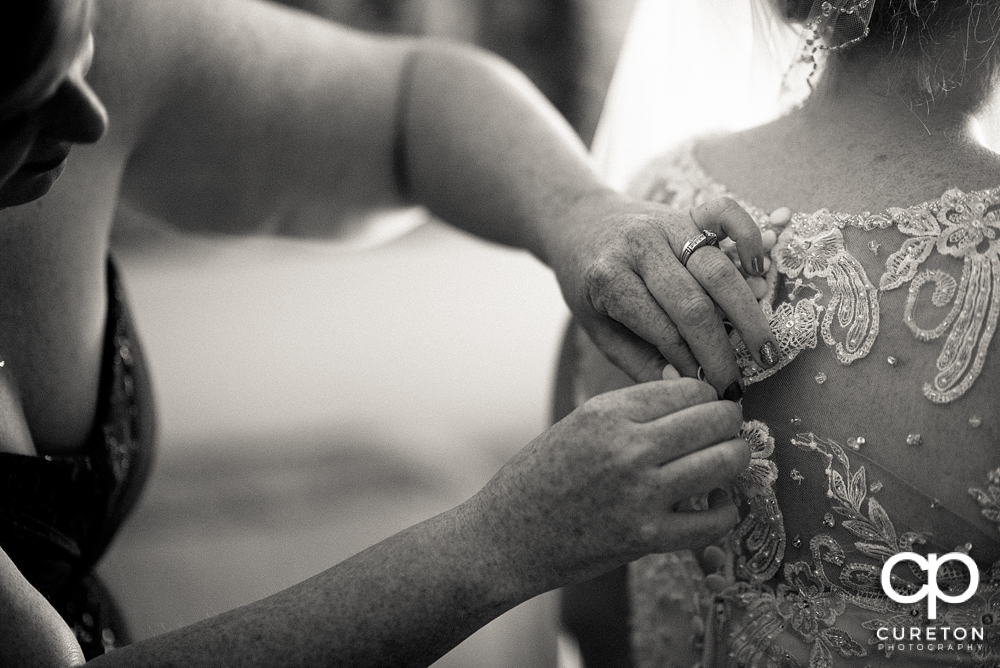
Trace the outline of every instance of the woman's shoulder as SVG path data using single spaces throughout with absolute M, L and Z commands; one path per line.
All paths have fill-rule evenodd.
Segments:
M 695 137 L 671 147 L 647 163 L 632 176 L 627 189 L 628 193 L 639 198 L 681 208 L 688 208 L 696 206 L 706 199 L 722 196 L 730 196 L 727 187 L 711 176 L 701 165 L 694 151 L 705 138 Z

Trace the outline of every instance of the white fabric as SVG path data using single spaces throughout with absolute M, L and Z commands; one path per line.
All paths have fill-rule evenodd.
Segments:
M 793 31 L 766 19 L 767 9 L 752 0 L 638 0 L 595 137 L 593 153 L 608 183 L 621 189 L 639 167 L 674 144 L 697 133 L 716 130 L 734 130 L 756 125 L 776 116 L 782 79 L 798 50 L 799 38 Z
M 795 91 L 782 93 L 782 81 L 803 49 L 803 38 L 798 32 L 774 19 L 767 0 L 638 0 L 593 142 L 593 156 L 608 183 L 621 190 L 643 165 L 689 137 L 714 131 L 732 131 L 754 126 L 776 117 L 807 89 L 807 67 L 799 67 L 786 78 Z M 995 150 L 1000 144 L 1000 88 L 979 117 L 981 142 Z

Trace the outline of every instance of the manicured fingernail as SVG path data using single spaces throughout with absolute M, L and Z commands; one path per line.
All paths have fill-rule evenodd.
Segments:
M 758 255 L 752 259 L 752 270 L 755 275 L 760 275 L 764 273 L 763 264 L 763 256 Z
M 735 381 L 727 387 L 723 393 L 722 399 L 734 402 L 739 402 L 743 395 L 743 390 L 739 381 Z
M 777 350 L 773 342 L 767 340 L 761 347 L 759 353 L 762 362 L 765 368 L 770 368 L 776 365 L 779 360 Z

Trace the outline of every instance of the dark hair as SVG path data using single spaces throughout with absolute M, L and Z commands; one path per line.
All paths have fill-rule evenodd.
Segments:
M 915 58 L 917 86 L 926 95 L 933 97 L 967 83 L 976 83 L 986 94 L 1000 62 L 1000 49 L 997 45 L 1000 27 L 1000 3 L 995 0 L 871 0 L 873 5 L 867 37 L 837 53 L 839 57 L 849 60 L 869 57 L 874 53 L 886 58 L 902 56 Z M 779 0 L 779 6 L 783 5 L 785 19 L 793 23 L 805 24 L 813 7 L 813 0 Z
M 0 98 L 9 94 L 25 82 L 40 65 L 52 47 L 57 34 L 59 17 L 57 3 L 52 0 L 5 0 L 0 11 L 0 63 L 4 63 L 0 70 Z

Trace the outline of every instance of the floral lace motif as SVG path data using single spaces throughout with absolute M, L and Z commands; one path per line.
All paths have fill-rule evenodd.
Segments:
M 934 403 L 948 403 L 963 395 L 978 378 L 1000 311 L 1000 189 L 969 193 L 950 189 L 939 200 L 877 214 L 846 215 L 823 210 L 810 215 L 795 214 L 773 248 L 762 307 L 779 344 L 780 364 L 769 370 L 758 368 L 736 333 L 732 339 L 746 385 L 766 378 L 790 363 L 803 350 L 816 348 L 820 337 L 842 365 L 868 356 L 879 333 L 880 294 L 909 285 L 903 319 L 917 340 L 944 339 L 934 378 L 925 384 L 923 394 Z M 899 530 L 877 497 L 884 484 L 870 480 L 865 465 L 853 466 L 847 448 L 808 432 L 790 438 L 790 445 L 823 461 L 830 511 L 804 547 L 796 535 L 786 562 L 786 530 L 775 492 L 779 469 L 771 459 L 776 444 L 765 423 L 749 420 L 740 433 L 751 446 L 751 465 L 737 482 L 735 493 L 741 507 L 741 521 L 730 537 L 733 581 L 715 601 L 724 608 L 719 621 L 716 665 L 767 668 L 800 666 L 807 654 L 809 668 L 828 668 L 853 659 L 860 666 L 877 650 L 874 631 L 885 626 L 914 626 L 927 618 L 921 605 L 901 605 L 888 598 L 880 586 L 881 567 L 889 556 L 922 545 L 930 535 Z M 762 229 L 771 228 L 767 212 L 736 197 L 702 170 L 694 156 L 693 141 L 645 170 L 632 193 L 686 209 L 721 195 L 737 199 Z M 982 570 L 979 592 L 964 604 L 942 606 L 938 625 L 987 626 L 985 646 L 962 658 L 973 665 L 996 666 L 1000 653 L 1000 563 Z M 870 281 L 859 261 L 844 248 L 844 227 L 867 231 L 894 228 L 907 237 L 899 249 L 889 254 L 877 286 Z M 665 651 L 668 647 L 654 609 L 638 601 L 633 620 L 636 636 Z M 969 489 L 985 516 L 1000 526 L 1000 468 L 984 489 Z M 936 250 L 941 255 L 963 259 L 962 277 L 923 266 Z M 915 591 L 921 579 L 914 571 L 913 581 L 892 575 L 893 586 L 902 594 Z M 931 327 L 918 307 L 926 303 L 949 312 Z M 941 569 L 938 583 L 962 589 L 962 573 Z M 651 586 L 648 572 L 633 570 L 634 587 Z M 806 479 L 795 469 L 788 475 L 800 485 Z M 806 648 L 806 654 L 791 655 L 794 646 Z M 707 619 L 716 614 L 709 607 L 700 612 Z M 869 247 L 877 253 L 880 245 L 873 241 Z
M 840 516 L 840 539 L 831 532 L 814 535 L 809 544 L 809 559 L 783 563 L 777 584 L 767 584 L 761 579 L 734 583 L 720 595 L 727 605 L 729 624 L 726 634 L 729 664 L 753 668 L 774 668 L 800 665 L 785 649 L 778 637 L 789 632 L 809 649 L 809 668 L 828 668 L 834 665 L 834 655 L 848 659 L 869 656 L 869 647 L 879 643 L 873 632 L 883 627 L 911 627 L 926 621 L 925 603 L 904 606 L 889 599 L 881 588 L 881 567 L 890 556 L 926 542 L 926 536 L 916 532 L 898 533 L 893 521 L 868 486 L 865 465 L 853 467 L 846 450 L 837 443 L 806 433 L 791 438 L 791 445 L 823 458 L 832 512 Z M 966 603 L 947 606 L 937 625 L 986 627 L 986 641 L 982 648 L 968 655 L 979 665 L 994 664 L 1000 645 L 1000 563 L 984 574 L 976 595 Z M 743 437 L 750 437 L 754 455 L 774 445 L 766 426 L 756 420 L 744 424 Z M 872 633 L 867 639 L 854 637 L 836 622 L 851 609 L 856 615 L 860 610 L 875 612 L 878 616 L 865 615 L 861 626 Z M 773 486 L 777 472 L 757 460 L 750 468 L 767 475 L 745 474 L 738 487 Z M 939 586 L 964 591 L 969 581 L 962 571 L 942 567 L 939 573 Z M 901 594 L 915 593 L 920 585 L 893 574 L 892 585 Z M 741 541 L 733 541 L 738 563 L 755 560 L 761 553 L 746 549 Z M 778 562 L 769 565 L 764 572 L 777 572 Z M 757 488 L 751 492 L 765 497 L 769 492 Z M 741 535 L 745 518 L 735 533 Z M 893 651 L 882 649 L 888 658 Z M 832 529 L 835 522 L 823 523 Z
M 947 335 L 937 360 L 937 375 L 923 386 L 923 394 L 934 403 L 949 403 L 966 393 L 980 373 L 1000 314 L 1000 188 L 969 193 L 949 189 L 941 198 L 909 208 L 894 208 L 883 214 L 844 214 L 821 210 L 811 215 L 794 214 L 771 253 L 773 263 L 767 277 L 768 293 L 762 302 L 779 346 L 780 363 L 767 371 L 757 366 L 737 336 L 733 338 L 746 385 L 775 374 L 806 348 L 815 348 L 818 332 L 840 364 L 847 365 L 868 355 L 879 332 L 879 294 L 910 284 L 904 315 L 906 325 L 920 341 L 932 341 Z M 692 207 L 717 196 L 736 197 L 704 172 L 693 157 L 693 142 L 652 167 L 635 191 L 642 197 L 682 207 Z M 899 249 L 888 256 L 878 287 L 873 286 L 859 261 L 845 249 L 843 229 L 848 226 L 868 231 L 893 227 L 908 237 Z M 930 329 L 919 326 L 914 314 L 923 285 L 933 283 L 930 303 L 937 308 L 952 307 L 943 320 Z M 920 269 L 936 249 L 939 254 L 962 259 L 963 268 L 960 280 L 941 270 Z M 759 207 L 740 201 L 762 229 L 769 226 L 767 215 Z M 774 306 L 780 276 L 788 289 L 788 297 Z M 820 280 L 825 286 L 829 302 L 820 304 L 824 294 L 816 285 Z
M 988 475 L 989 484 L 986 491 L 973 487 L 968 490 L 969 494 L 974 498 L 980 507 L 982 515 L 990 521 L 997 525 L 998 530 L 1000 530 L 1000 467 L 991 471 Z
M 845 250 L 842 228 L 844 218 L 824 210 L 808 217 L 793 216 L 792 224 L 783 231 L 772 253 L 772 269 L 793 280 L 801 276 L 807 279 L 823 279 L 832 293 L 820 326 L 820 332 L 825 343 L 834 349 L 838 362 L 846 365 L 867 355 L 875 341 L 879 326 L 878 290 L 871 284 L 861 264 Z M 838 338 L 832 329 L 835 315 L 843 334 Z M 817 320 L 819 313 L 813 296 L 811 303 Z
M 753 583 L 764 582 L 771 579 L 777 571 L 784 556 L 786 541 L 782 514 L 778 506 L 774 488 L 778 473 L 777 466 L 769 458 L 774 452 L 774 441 L 764 423 L 759 421 L 749 421 L 744 424 L 739 435 L 750 444 L 751 458 L 750 465 L 737 479 L 737 490 L 740 501 L 747 506 L 742 520 L 731 535 L 736 556 L 736 576 Z

